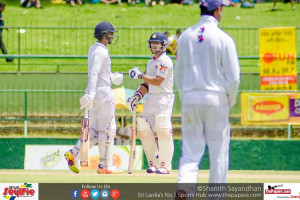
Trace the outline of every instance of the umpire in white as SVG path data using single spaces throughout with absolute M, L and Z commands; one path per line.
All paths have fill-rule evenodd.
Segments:
M 184 31 L 179 41 L 178 54 L 174 75 L 174 79 L 177 86 L 182 103 L 182 155 L 179 161 L 179 172 L 178 183 L 197 183 L 199 164 L 204 154 L 206 145 L 207 145 L 209 150 L 210 172 L 209 183 L 225 183 L 227 179 L 227 173 L 229 165 L 230 127 L 229 119 L 230 109 L 235 105 L 240 79 L 240 69 L 236 47 L 232 38 L 218 27 L 218 22 L 221 20 L 223 12 L 223 6 L 229 6 L 229 0 L 200 0 L 201 19 L 198 23 Z

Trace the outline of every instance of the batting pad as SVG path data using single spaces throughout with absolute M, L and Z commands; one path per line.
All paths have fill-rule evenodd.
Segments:
M 170 171 L 172 170 L 172 161 L 174 150 L 174 146 L 172 134 L 172 125 L 168 115 L 162 114 L 155 116 L 155 119 L 156 131 L 158 139 L 159 159 L 159 166 L 165 168 Z
M 108 169 L 111 169 L 112 165 L 112 161 L 113 157 L 112 153 L 112 149 L 114 142 L 114 137 L 107 136 L 106 134 L 102 134 L 100 133 L 98 139 L 99 141 L 98 145 L 100 157 L 100 164 Z M 103 140 L 104 138 L 102 137 L 105 137 L 105 140 Z
M 158 150 L 154 135 L 149 125 L 144 118 L 138 117 L 137 118 L 137 134 L 139 137 L 142 143 L 142 146 L 145 152 L 148 162 L 149 166 L 155 166 L 157 169 L 158 165 L 158 160 L 156 157 L 158 153 Z
M 112 149 L 114 144 L 114 140 L 116 133 L 116 127 L 115 118 L 113 118 L 111 122 L 110 126 L 107 132 L 103 133 L 104 132 L 100 132 L 98 136 L 98 145 L 100 157 L 100 164 L 110 170 L 112 169 L 112 164 L 113 158 Z

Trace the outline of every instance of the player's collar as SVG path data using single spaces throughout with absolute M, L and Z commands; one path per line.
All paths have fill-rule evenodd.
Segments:
M 154 60 L 158 60 L 164 55 L 166 55 L 166 52 L 163 53 L 157 58 L 156 59 L 154 55 L 152 58 Z
M 201 15 L 201 17 L 200 21 L 204 21 L 210 23 L 212 23 L 218 25 L 218 21 L 214 16 L 206 15 Z
M 108 49 L 108 47 L 102 43 L 98 41 L 97 40 L 96 44 L 105 48 L 106 49 Z

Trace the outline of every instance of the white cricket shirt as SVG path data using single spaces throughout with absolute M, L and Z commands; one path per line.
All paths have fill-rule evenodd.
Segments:
M 240 79 L 240 69 L 236 47 L 232 38 L 218 27 L 218 20 L 212 16 L 203 15 L 198 23 L 184 31 L 180 38 L 174 75 L 175 82 L 180 93 L 182 95 L 193 93 L 201 99 L 195 98 L 188 100 L 192 103 L 196 103 L 200 101 L 209 101 L 215 98 L 202 98 L 206 95 L 215 95 L 221 97 L 216 101 L 221 101 L 225 94 L 228 97 L 231 108 L 235 103 Z
M 154 58 L 150 60 L 147 64 L 146 75 L 152 77 L 154 77 L 159 76 L 164 78 L 164 81 L 158 86 L 156 86 L 149 84 L 149 93 L 173 93 L 173 63 L 170 57 L 165 54 L 167 53 L 163 53 L 159 58 L 155 59 Z
M 98 42 L 97 42 L 91 46 L 88 53 L 88 85 L 86 90 L 86 94 L 91 94 L 89 95 L 95 96 L 97 87 L 102 86 L 111 86 L 111 78 L 110 80 L 111 72 L 111 61 L 108 48 L 103 44 Z

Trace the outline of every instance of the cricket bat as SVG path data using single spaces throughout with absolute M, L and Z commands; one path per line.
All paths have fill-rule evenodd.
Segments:
M 89 140 L 90 136 L 89 135 L 90 129 L 90 125 L 89 114 L 88 109 L 85 109 L 85 114 L 83 120 L 82 118 L 81 127 L 81 133 L 80 156 L 80 165 L 83 166 L 88 166 L 89 152 Z
M 131 174 L 132 173 L 135 161 L 136 149 L 136 108 L 134 108 L 133 111 L 132 129 L 132 130 L 130 146 L 130 155 L 129 159 L 128 174 Z

